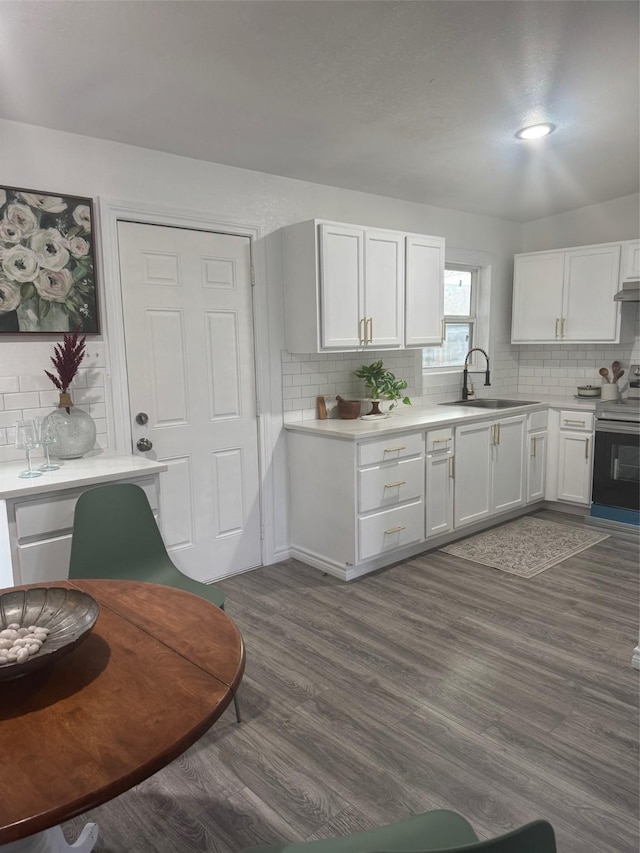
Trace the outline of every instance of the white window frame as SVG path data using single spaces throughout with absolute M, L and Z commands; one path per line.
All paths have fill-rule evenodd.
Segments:
M 487 252 L 481 252 L 470 249 L 448 249 L 444 265 L 446 269 L 457 269 L 470 271 L 474 273 L 471 289 L 471 312 L 470 317 L 446 315 L 442 323 L 469 322 L 473 323 L 472 347 L 480 347 L 489 353 L 489 312 L 490 302 L 492 258 Z M 459 373 L 465 364 L 442 366 L 424 367 L 421 353 L 420 361 L 424 377 Z M 474 370 L 478 369 L 477 352 L 473 354 L 467 365 Z M 444 277 L 441 283 L 444 291 Z
M 468 349 L 482 345 L 478 343 L 477 328 L 478 330 L 477 317 L 478 294 L 481 277 L 481 267 L 475 264 L 468 264 L 451 261 L 445 261 L 445 270 L 470 272 L 472 277 L 471 286 L 470 311 L 469 315 L 443 315 L 443 341 L 445 337 L 446 325 L 451 324 L 468 324 L 471 328 L 471 343 Z M 442 365 L 424 366 L 424 352 L 432 348 L 426 346 L 423 350 L 423 362 L 422 369 L 424 375 L 432 375 L 438 373 L 456 373 L 463 369 L 464 363 L 452 365 Z M 469 366 L 474 366 L 475 352 L 469 362 Z M 444 291 L 445 282 L 443 277 L 442 287 Z

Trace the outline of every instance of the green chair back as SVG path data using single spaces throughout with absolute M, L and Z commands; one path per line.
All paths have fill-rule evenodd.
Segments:
M 92 488 L 83 493 L 77 501 L 74 519 L 69 574 L 69 578 L 105 578 L 135 580 L 156 583 L 185 590 L 208 600 L 224 609 L 225 595 L 218 587 L 193 580 L 178 570 L 167 552 L 145 492 L 139 486 L 129 483 L 116 483 Z
M 556 853 L 554 830 L 548 822 L 541 820 L 536 821 L 495 839 L 480 841 L 468 821 L 456 812 L 445 810 L 434 810 L 383 827 L 341 837 L 305 842 L 267 844 L 246 849 L 243 853 Z

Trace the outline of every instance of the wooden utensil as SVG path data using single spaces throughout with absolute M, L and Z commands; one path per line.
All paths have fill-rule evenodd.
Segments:
M 604 381 L 608 383 L 610 382 L 608 369 L 605 367 L 603 367 L 599 369 L 599 374 L 606 380 Z
M 623 377 L 625 373 L 625 372 L 624 368 L 617 373 L 616 380 L 615 380 L 617 383 L 617 380 Z
M 618 360 L 613 361 L 611 366 L 612 374 L 612 382 L 615 383 L 619 375 L 620 368 L 621 366 Z

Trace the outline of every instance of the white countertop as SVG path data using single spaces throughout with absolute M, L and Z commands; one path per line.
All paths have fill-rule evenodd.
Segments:
M 285 423 L 285 428 L 289 430 L 348 440 L 388 435 L 400 431 L 458 424 L 465 421 L 478 421 L 521 414 L 551 408 L 564 408 L 574 410 L 595 411 L 597 398 L 548 398 L 539 402 L 528 403 L 504 409 L 489 409 L 450 405 L 401 406 L 393 411 L 389 417 L 375 420 L 329 418 L 324 420 L 304 420 Z M 512 395 L 507 399 L 519 399 L 519 395 Z
M 41 477 L 30 479 L 20 479 L 18 475 L 26 469 L 26 461 L 0 463 L 0 500 L 42 494 L 70 488 L 115 480 L 130 476 L 158 473 L 167 470 L 167 464 L 131 455 L 118 455 L 97 451 L 82 458 L 71 460 L 51 460 L 61 466 L 58 470 L 42 473 Z M 41 459 L 34 459 L 32 464 L 35 469 L 41 463 Z

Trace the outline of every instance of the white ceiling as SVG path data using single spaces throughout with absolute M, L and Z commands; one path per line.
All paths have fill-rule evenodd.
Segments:
M 186 0 L 100 0 L 0 0 L 0 117 L 298 179 L 523 221 L 639 192 L 639 3 L 613 0 L 505 0 L 390 2 L 383 0 L 241 0 L 193 2 Z M 540 120 L 554 121 L 558 130 L 543 142 L 523 143 L 512 136 L 519 127 Z

